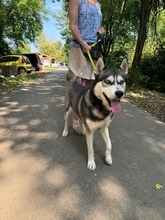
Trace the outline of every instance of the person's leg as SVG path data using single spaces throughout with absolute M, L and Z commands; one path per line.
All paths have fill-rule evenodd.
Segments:
M 81 126 L 81 122 L 78 116 L 74 113 L 73 118 L 73 128 L 77 133 L 82 134 L 83 134 L 82 127 Z

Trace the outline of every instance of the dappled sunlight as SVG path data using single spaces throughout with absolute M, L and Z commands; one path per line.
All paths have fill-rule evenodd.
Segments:
M 37 119 L 32 119 L 34 120 L 30 120 L 29 123 L 30 126 L 39 126 L 41 124 L 41 120 Z
M 80 209 L 78 208 L 80 208 L 79 206 L 81 198 L 81 192 L 80 188 L 75 185 L 72 185 L 72 186 L 64 188 L 60 194 L 59 198 L 55 201 L 55 206 L 56 204 L 57 209 L 60 213 L 63 218 L 68 214 L 66 213 L 70 213 L 71 216 L 77 214 L 78 216 Z
M 15 141 L 10 140 L 6 140 L 2 142 L 0 142 L 0 154 L 3 159 L 3 160 L 12 153 L 10 148 L 13 146 L 14 142 Z
M 28 105 L 21 106 L 20 108 L 20 105 L 18 109 L 16 105 L 12 106 L 9 105 L 8 107 L 5 107 L 5 110 L 1 110 L 0 113 L 0 115 L 5 115 L 16 112 L 21 112 L 25 111 L 30 107 Z M 31 105 L 31 108 L 37 107 L 35 106 L 37 105 L 33 105 L 32 107 Z M 19 103 L 16 104 L 19 105 Z
M 5 119 L 1 117 L 0 122 L 3 124 L 0 125 L 2 128 L 2 130 L 4 126 L 5 128 L 5 125 L 10 126 L 14 125 L 14 126 L 20 123 L 21 122 L 21 118 L 11 117 L 13 118 L 5 118 Z
M 158 120 L 155 120 L 155 123 L 159 125 L 163 125 L 164 127 L 165 123 Z
M 19 90 L 24 91 L 29 91 L 30 89 L 30 87 L 26 87 L 28 86 L 22 88 Z
M 15 132 L 16 138 L 15 136 L 16 141 L 18 139 L 22 139 L 30 137 L 29 136 L 29 132 L 24 130 L 20 131 L 22 130 L 18 130 L 18 132 Z
M 44 177 L 46 182 L 47 182 L 47 184 L 57 188 L 61 188 L 62 187 L 66 184 L 67 180 L 69 177 L 68 178 L 67 168 L 63 167 L 65 166 L 58 165 L 57 166 L 51 169 L 50 169 L 46 172 Z
M 144 139 L 145 142 L 149 144 L 150 148 L 154 153 L 159 154 L 161 155 L 159 156 L 163 156 L 162 154 L 163 152 L 162 150 L 164 150 L 164 154 L 165 157 L 165 142 L 163 143 L 155 141 L 155 139 L 151 137 L 147 136 L 145 136 Z
M 20 103 L 16 102 L 5 102 L 6 105 L 8 105 L 8 107 L 16 106 Z
M 6 158 L 2 165 L 2 174 L 5 170 L 6 176 L 6 178 L 8 178 L 8 174 L 10 174 L 10 178 L 14 177 L 14 175 L 21 174 L 26 177 L 39 172 L 45 169 L 46 168 L 47 160 L 43 159 L 45 158 L 38 157 L 36 161 L 36 157 L 33 156 L 28 153 L 24 152 L 20 152 L 22 153 L 12 154 L 11 153 L 10 157 Z M 12 174 L 13 170 L 15 172 Z M 28 165 L 30 164 L 31 166 Z M 35 170 L 34 168 L 35 166 Z
M 104 179 L 99 183 L 99 187 L 103 197 L 104 197 L 104 202 L 108 203 L 110 205 L 110 209 L 113 209 L 113 207 L 116 211 L 116 217 L 114 212 L 113 214 L 113 218 L 116 219 L 125 219 L 124 215 L 125 216 L 127 215 L 128 211 L 131 207 L 132 206 L 131 201 L 128 194 L 125 189 L 118 180 L 119 179 L 113 178 L 109 178 L 111 179 L 106 178 L 108 179 Z
M 7 219 L 5 220 L 14 219 L 21 219 L 18 217 L 27 214 L 27 216 L 33 206 L 30 200 L 29 196 L 38 184 L 40 184 L 38 177 L 38 173 L 39 173 L 45 169 L 47 165 L 47 161 L 42 158 L 37 158 L 25 153 L 21 153 L 16 155 L 10 155 L 1 165 L 1 174 L 3 177 L 0 182 L 1 184 L 0 195 L 1 193 L 1 219 Z M 31 219 L 36 219 L 32 217 Z
M 21 142 L 21 140 L 19 141 L 22 143 L 17 143 L 16 147 L 15 145 L 11 146 L 12 151 L 13 150 L 13 148 L 15 153 L 27 151 L 33 151 L 38 149 L 38 145 L 36 141 L 35 143 L 33 142 L 34 143 L 30 142 L 26 143 Z M 23 142 L 23 139 L 22 140 Z
M 6 113 L 6 110 L 9 108 L 7 107 L 1 107 L 0 112 L 0 116 L 2 113 L 2 115 Z
M 40 143 L 40 140 L 45 139 L 43 140 L 54 138 L 52 139 L 57 139 L 59 135 L 55 132 L 50 133 L 52 132 L 39 132 L 37 133 L 33 133 L 31 136 L 35 138 L 36 138 L 36 142 L 38 140 Z
M 106 198 L 112 200 L 113 202 L 117 201 L 115 202 L 121 202 L 121 206 L 122 204 L 122 200 L 128 198 L 128 196 L 125 190 L 122 186 L 117 179 L 113 178 L 113 179 L 112 181 L 112 177 L 110 180 L 106 179 L 104 179 L 100 182 L 99 186 L 100 184 L 100 189 L 102 193 L 105 197 Z M 129 199 L 127 202 L 127 206 L 128 204 Z
M 89 215 L 84 218 L 84 220 L 109 220 L 110 218 L 109 219 L 109 214 L 105 213 L 102 209 L 102 206 L 100 209 L 99 204 L 98 206 L 94 208 L 90 211 Z
M 61 76 L 48 74 L 44 79 L 21 88 L 21 96 L 18 90 L 3 98 L 3 102 L 0 103 L 0 162 L 1 166 L 0 179 L 0 218 L 6 220 L 16 219 L 19 220 L 62 220 L 66 219 L 70 220 L 74 219 L 95 220 L 107 220 L 114 219 L 118 220 L 137 219 L 147 219 L 148 216 L 156 216 L 158 220 L 162 220 L 164 203 L 160 202 L 164 199 L 164 190 L 156 191 L 154 187 L 156 182 L 164 184 L 163 180 L 165 175 L 164 164 L 164 155 L 165 151 L 163 125 L 151 119 L 141 111 L 124 100 L 122 102 L 122 109 L 120 113 L 116 115 L 114 120 L 109 128 L 113 147 L 112 151 L 113 161 L 113 166 L 106 166 L 103 160 L 104 154 L 103 142 L 99 135 L 95 135 L 94 144 L 97 168 L 94 172 L 90 171 L 86 168 L 87 151 L 86 146 L 85 137 L 77 135 L 71 127 L 69 129 L 70 135 L 66 138 L 62 137 L 64 107 L 65 99 L 65 94 L 68 84 L 66 83 L 65 76 Z
M 63 97 L 59 97 L 55 99 L 59 101 L 59 104 L 55 105 L 58 107 L 64 106 L 64 104 L 65 98 Z
M 15 130 L 20 130 L 20 131 L 28 129 L 28 125 L 22 124 L 17 124 L 19 125 L 15 124 L 14 126 Z

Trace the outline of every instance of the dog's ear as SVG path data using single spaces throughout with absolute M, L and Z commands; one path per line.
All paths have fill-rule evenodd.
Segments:
M 99 58 L 96 64 L 96 75 L 100 74 L 104 68 L 104 63 L 102 58 Z
M 120 65 L 120 69 L 123 70 L 123 71 L 126 75 L 128 72 L 128 63 L 127 58 L 124 58 L 121 64 Z

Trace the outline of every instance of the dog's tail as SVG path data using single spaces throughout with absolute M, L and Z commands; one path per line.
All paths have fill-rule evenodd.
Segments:
M 81 84 L 81 78 L 77 76 L 75 76 L 71 70 L 68 70 L 67 75 L 66 73 L 66 78 L 69 82 L 71 80 L 77 83 L 77 84 Z
M 81 78 L 77 76 L 74 78 L 74 83 L 81 85 Z
M 68 81 L 76 79 L 75 78 L 75 76 L 71 70 L 68 70 L 67 75 L 66 73 L 66 78 Z

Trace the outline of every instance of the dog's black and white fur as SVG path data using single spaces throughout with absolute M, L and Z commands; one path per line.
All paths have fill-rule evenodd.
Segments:
M 67 92 L 66 99 L 65 125 L 63 132 L 63 137 L 66 137 L 68 134 L 68 118 L 71 112 L 75 112 L 79 117 L 82 123 L 81 124 L 84 134 L 86 134 L 86 138 L 88 153 L 88 162 L 87 167 L 91 170 L 95 170 L 96 166 L 94 158 L 93 142 L 94 132 L 99 129 L 104 140 L 106 148 L 105 155 L 105 160 L 107 164 L 112 165 L 112 159 L 111 152 L 112 148 L 108 127 L 112 119 L 114 113 L 120 112 L 120 99 L 124 97 L 125 92 L 126 84 L 125 78 L 128 71 L 128 66 L 127 59 L 125 58 L 118 69 L 104 69 L 104 65 L 102 59 L 99 59 L 96 65 L 97 73 L 95 76 L 95 80 L 91 88 L 86 88 L 79 84 L 76 79 L 71 89 Z

